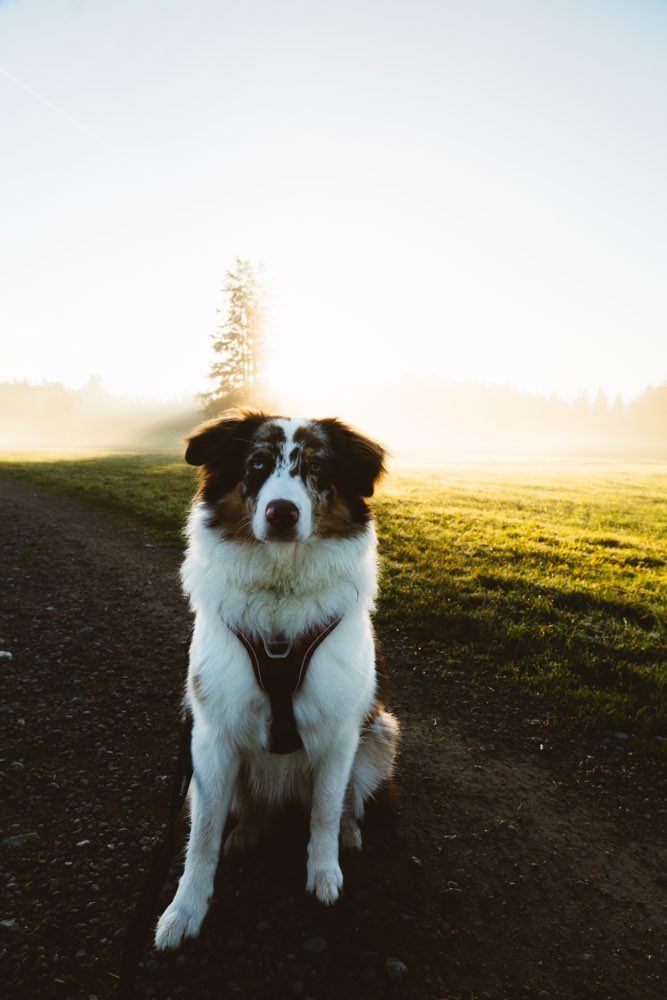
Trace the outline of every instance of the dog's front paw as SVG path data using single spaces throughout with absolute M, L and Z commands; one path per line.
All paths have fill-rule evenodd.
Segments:
M 179 947 L 186 938 L 196 937 L 199 933 L 204 917 L 207 911 L 205 906 L 194 910 L 172 902 L 159 919 L 156 930 L 155 939 L 155 947 L 159 950 L 174 949 Z
M 333 904 L 338 898 L 343 885 L 343 875 L 339 865 L 334 867 L 313 869 L 308 876 L 307 891 L 315 894 L 318 900 L 323 903 L 329 905 Z

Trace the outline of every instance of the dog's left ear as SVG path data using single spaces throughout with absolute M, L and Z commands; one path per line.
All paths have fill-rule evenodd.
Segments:
M 315 422 L 324 430 L 331 445 L 333 453 L 333 468 L 334 482 L 346 493 L 362 497 L 372 497 L 375 485 L 386 471 L 385 464 L 386 452 L 380 444 L 366 437 L 336 418 L 327 418 Z
M 185 459 L 190 465 L 201 466 L 215 463 L 230 468 L 240 467 L 244 453 L 248 451 L 252 436 L 259 426 L 266 418 L 264 414 L 247 411 L 243 411 L 228 418 L 210 420 L 196 428 L 187 439 Z

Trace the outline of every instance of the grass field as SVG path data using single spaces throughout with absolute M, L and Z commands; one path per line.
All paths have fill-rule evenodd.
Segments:
M 667 736 L 667 466 L 528 466 L 515 467 L 451 468 L 440 473 L 392 476 L 380 491 L 376 503 L 383 563 L 383 584 L 378 616 L 380 634 L 395 634 L 427 651 L 425 661 L 435 683 L 450 670 L 464 668 L 488 676 L 500 676 L 528 691 L 556 697 L 562 707 L 588 725 L 605 729 L 626 729 L 642 737 Z M 194 472 L 174 456 L 129 454 L 67 457 L 48 455 L 6 455 L 0 463 L 0 472 L 103 507 L 176 543 L 195 482 Z

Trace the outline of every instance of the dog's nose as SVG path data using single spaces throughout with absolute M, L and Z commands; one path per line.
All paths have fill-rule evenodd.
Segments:
M 296 505 L 288 500 L 280 499 L 271 502 L 266 506 L 265 516 L 271 527 L 278 529 L 283 530 L 293 527 L 299 519 L 299 511 Z

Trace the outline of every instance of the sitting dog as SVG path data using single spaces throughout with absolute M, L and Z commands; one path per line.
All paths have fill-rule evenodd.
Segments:
M 343 885 L 338 846 L 360 849 L 364 802 L 392 777 L 399 723 L 381 705 L 381 682 L 371 618 L 377 586 L 376 534 L 367 499 L 384 471 L 384 449 L 336 419 L 296 420 L 245 412 L 201 425 L 188 440 L 186 461 L 200 469 L 200 481 L 188 521 L 188 545 L 181 576 L 195 616 L 186 693 L 186 707 L 191 714 L 193 777 L 190 790 L 190 833 L 184 869 L 175 897 L 158 921 L 155 942 L 159 949 L 174 948 L 199 933 L 212 893 L 223 830 L 230 810 L 237 823 L 225 841 L 225 852 L 257 842 L 264 809 L 300 800 L 310 811 L 306 889 L 327 905 L 335 902 Z

